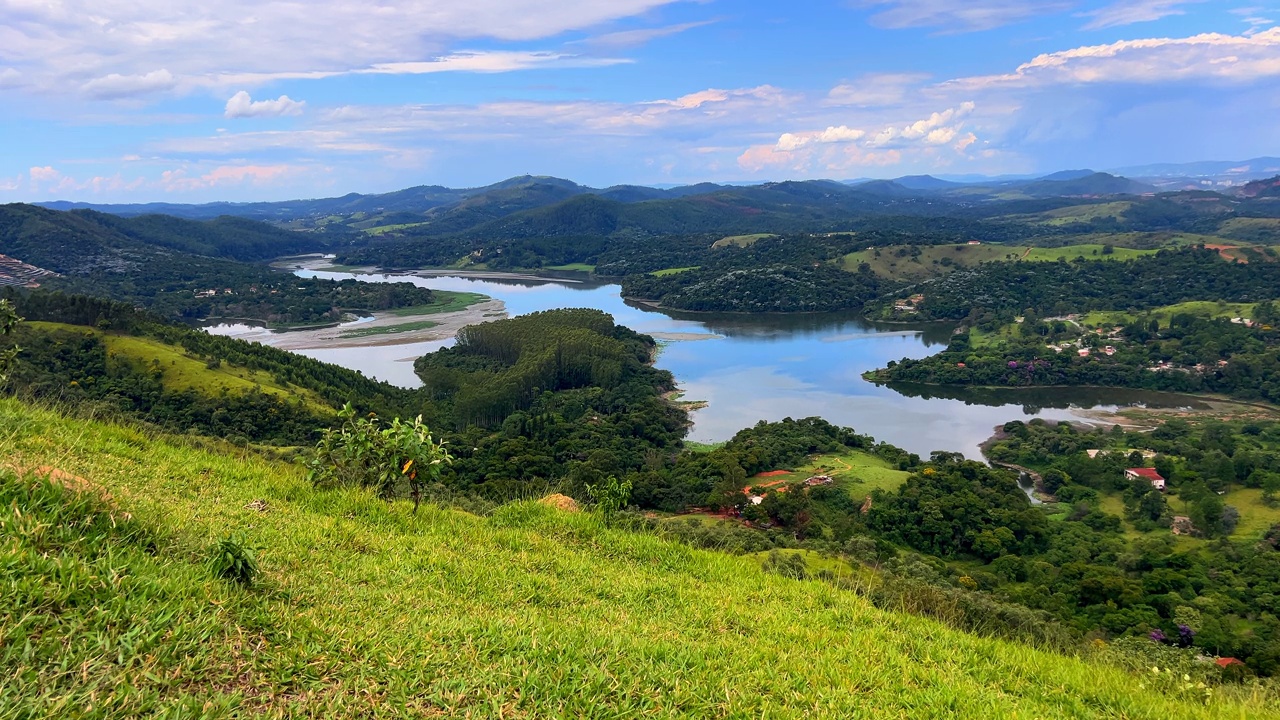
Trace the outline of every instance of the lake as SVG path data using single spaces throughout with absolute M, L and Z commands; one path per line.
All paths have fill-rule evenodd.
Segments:
M 706 401 L 710 405 L 691 414 L 693 424 L 688 439 L 701 442 L 724 441 L 741 429 L 759 421 L 818 416 L 925 456 L 934 449 L 960 452 L 979 458 L 978 446 L 992 434 L 994 427 L 1014 419 L 1089 420 L 1084 411 L 1134 405 L 1173 406 L 1194 404 L 1191 398 L 1136 391 L 1091 388 L 1003 390 L 926 387 L 882 388 L 862 379 L 862 373 L 903 357 L 918 358 L 938 352 L 951 336 L 951 326 L 908 327 L 872 324 L 858 314 L 754 315 L 694 313 L 651 309 L 623 301 L 619 286 L 582 275 L 542 279 L 489 279 L 340 273 L 298 270 L 300 276 L 380 282 L 409 282 L 434 289 L 482 293 L 504 301 L 511 316 L 564 307 L 596 308 L 611 314 L 618 323 L 647 334 L 700 338 L 663 341 L 656 365 L 673 373 L 688 400 Z M 452 344 L 450 340 L 400 345 L 304 350 L 300 354 L 361 371 L 370 376 L 409 388 L 420 384 L 411 367 L 414 358 Z M 209 331 L 270 344 L 277 334 L 242 325 L 222 325 Z

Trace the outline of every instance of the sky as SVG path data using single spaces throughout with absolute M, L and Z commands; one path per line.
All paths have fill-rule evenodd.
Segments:
M 185 202 L 275 200 L 383 192 L 419 185 L 474 187 L 522 174 L 555 175 L 593 186 L 976 174 L 1021 174 L 1280 154 L 1280 0 L 307 0 L 0 0 L 0 202 L 66 200 L 93 202 Z

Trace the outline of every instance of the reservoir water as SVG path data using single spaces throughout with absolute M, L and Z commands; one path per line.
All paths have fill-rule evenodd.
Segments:
M 381 282 L 410 282 L 434 289 L 482 293 L 504 301 L 510 316 L 565 307 L 597 308 L 611 314 L 616 322 L 643 333 L 682 339 L 664 341 L 656 365 L 674 373 L 686 400 L 707 401 L 708 407 L 693 412 L 689 440 L 709 443 L 729 439 L 736 431 L 760 421 L 818 416 L 925 456 L 934 449 L 961 452 L 972 458 L 979 457 L 978 445 L 990 436 L 996 426 L 1015 419 L 1089 420 L 1084 411 L 1134 405 L 1188 406 L 1195 403 L 1190 398 L 1135 391 L 1092 389 L 978 390 L 930 387 L 879 387 L 862 379 L 862 373 L 903 357 L 918 358 L 938 352 L 951 335 L 951 326 L 909 327 L 872 324 L 856 314 L 768 315 L 712 314 L 659 311 L 625 302 L 619 295 L 620 287 L 584 276 L 541 279 L 490 279 L 337 273 L 299 270 L 301 276 Z M 407 388 L 420 384 L 411 368 L 414 358 L 452 344 L 452 340 L 422 343 L 297 351 L 302 354 L 356 370 Z M 209 331 L 270 344 L 277 334 L 243 325 L 223 325 Z

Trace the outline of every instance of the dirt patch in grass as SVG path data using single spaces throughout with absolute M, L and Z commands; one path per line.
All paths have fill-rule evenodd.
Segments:
M 541 504 L 549 506 L 565 512 L 579 512 L 580 508 L 578 504 L 574 499 L 562 494 L 551 494 L 537 501 Z

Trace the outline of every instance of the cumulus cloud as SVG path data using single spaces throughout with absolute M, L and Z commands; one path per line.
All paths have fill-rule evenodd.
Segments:
M 975 110 L 976 104 L 970 101 L 954 107 L 931 113 L 925 118 L 904 124 L 888 124 L 875 131 L 841 125 L 818 131 L 783 133 L 773 145 L 756 145 L 747 149 L 738 159 L 739 167 L 753 172 L 772 167 L 785 167 L 797 172 L 810 172 L 815 170 L 840 171 L 862 166 L 883 166 L 896 164 L 909 157 L 936 156 L 938 147 L 951 144 L 955 153 L 962 153 L 978 139 L 972 132 L 962 135 L 963 119 Z
M 784 152 L 793 151 L 814 143 L 823 144 L 854 142 L 866 136 L 866 131 L 845 126 L 832 126 L 822 131 L 803 133 L 785 133 L 780 136 L 775 146 L 777 150 Z
M 174 87 L 247 84 L 246 78 L 262 82 L 278 78 L 320 77 L 356 71 L 401 72 L 452 70 L 501 71 L 576 59 L 538 57 L 523 63 L 507 52 L 449 54 L 448 49 L 468 40 L 535 41 L 640 15 L 678 0 L 482 0 L 443 3 L 439 0 L 405 0 L 373 6 L 341 0 L 316 0 L 304 3 L 264 3 L 253 0 L 222 0 L 217 3 L 175 3 L 164 0 L 105 3 L 94 0 L 64 0 L 54 3 L 0 3 L 0 44 L 7 64 L 51 88 L 60 84 L 81 87 L 90 97 L 115 98 Z
M 148 94 L 159 91 L 173 89 L 177 84 L 177 79 L 165 68 L 138 75 L 125 75 L 114 73 L 92 79 L 81 86 L 82 91 L 91 97 L 99 99 L 119 99 Z
M 32 167 L 29 171 L 29 176 L 33 182 L 51 182 L 60 179 L 62 176 L 60 172 L 51 166 L 45 166 L 41 167 Z
M 1156 84 L 1190 81 L 1226 81 L 1237 82 L 1280 76 L 1280 26 L 1263 32 L 1240 36 L 1210 33 L 1183 38 L 1158 38 L 1121 41 L 1105 45 L 1087 46 L 1038 56 L 1009 74 L 963 78 L 942 85 L 969 89 L 1060 84 L 1133 83 Z
M 867 144 L 872 147 L 880 147 L 892 144 L 923 139 L 927 144 L 938 145 L 949 143 L 958 133 L 960 128 L 951 124 L 963 118 L 974 110 L 975 102 L 967 101 L 957 107 L 949 108 L 943 111 L 931 113 L 929 117 L 911 123 L 903 127 L 889 126 L 876 133 Z
M 1093 19 L 1083 27 L 1087 30 L 1101 29 L 1157 20 L 1169 16 L 1186 14 L 1180 6 L 1201 2 L 1205 0 L 1121 0 L 1111 5 L 1084 13 L 1081 15 Z
M 241 118 L 295 116 L 302 114 L 306 104 L 305 101 L 295 101 L 285 94 L 274 100 L 253 101 L 249 93 L 242 90 L 229 99 L 226 104 L 224 113 L 227 118 Z
M 951 32 L 966 32 L 986 30 L 1026 20 L 1041 15 L 1057 13 L 1071 8 L 1075 4 L 1070 0 L 1037 0 L 1033 3 L 1026 0 L 858 0 L 858 6 L 879 10 L 871 18 L 872 25 L 895 29 L 912 28 L 937 28 Z
M 96 176 L 83 180 L 68 176 L 51 166 L 30 167 L 27 175 L 32 192 L 49 193 L 82 192 L 86 191 L 96 194 L 112 191 L 132 190 L 140 187 L 146 182 L 141 176 L 129 182 L 119 173 L 109 176 Z M 22 178 L 20 177 L 10 182 L 0 182 L 0 190 L 16 190 L 20 188 Z

